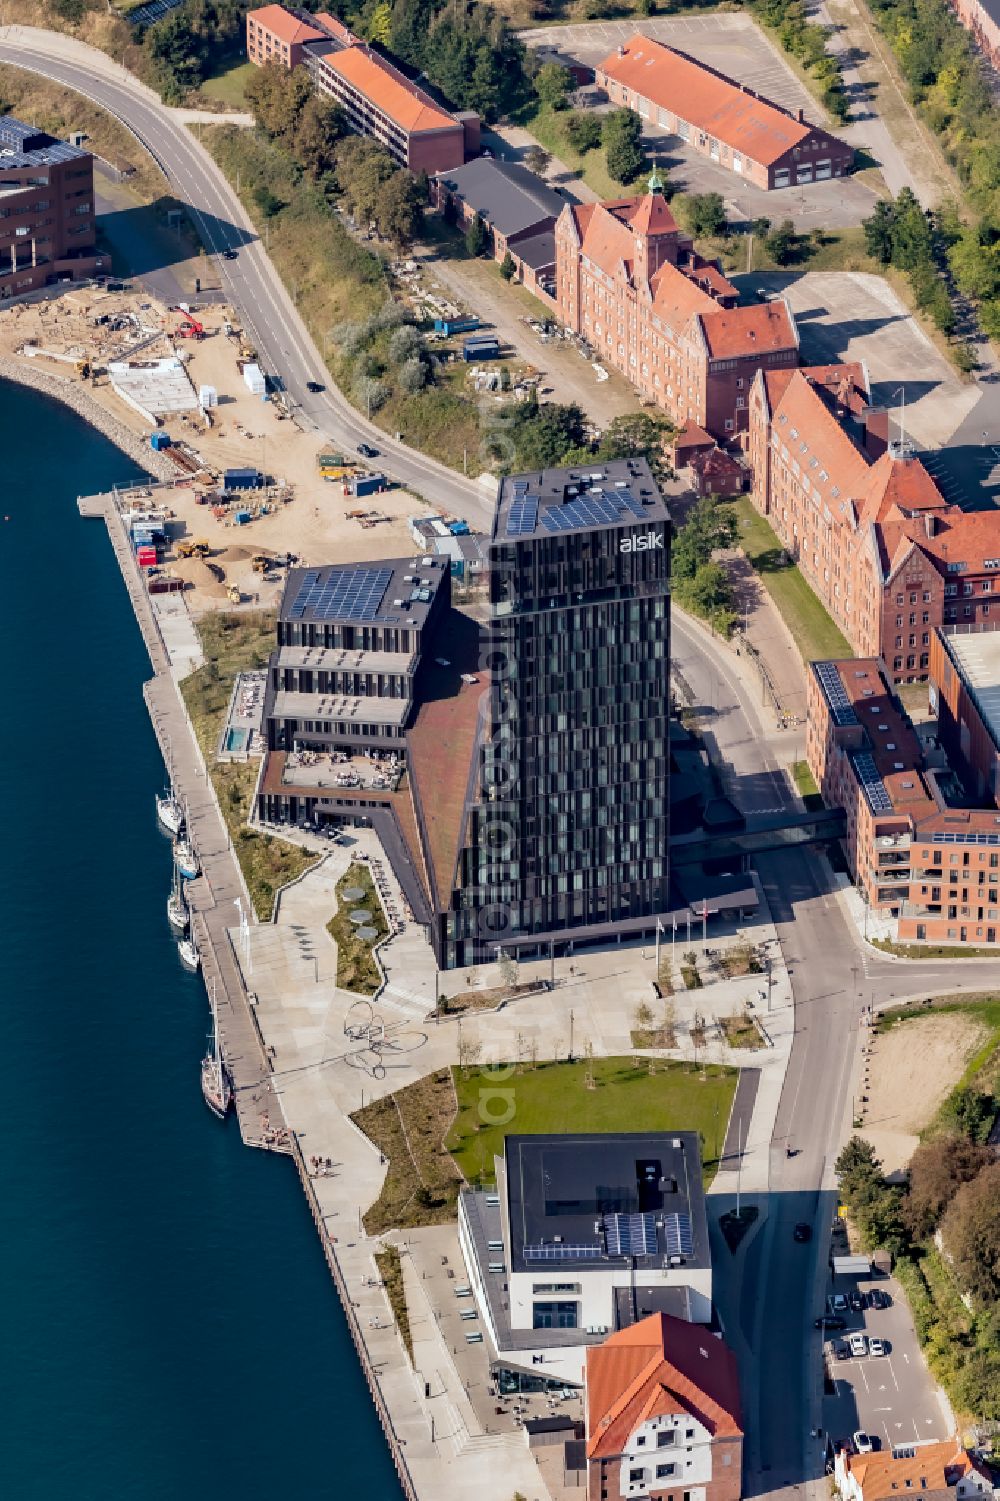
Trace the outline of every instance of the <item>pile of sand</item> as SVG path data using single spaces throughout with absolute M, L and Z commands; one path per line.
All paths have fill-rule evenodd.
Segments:
M 223 581 L 225 577 L 224 571 L 217 566 L 213 567 L 198 558 L 177 560 L 171 567 L 171 571 L 208 598 L 222 600 L 226 599 L 226 589 Z
M 264 548 L 250 548 L 242 545 L 234 544 L 218 552 L 217 556 L 220 562 L 228 564 L 234 564 L 248 561 L 259 552 L 271 556 L 269 550 Z

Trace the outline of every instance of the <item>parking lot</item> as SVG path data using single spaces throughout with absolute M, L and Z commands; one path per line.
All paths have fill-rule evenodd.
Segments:
M 824 1346 L 827 1380 L 823 1407 L 825 1428 L 835 1444 L 861 1430 L 878 1440 L 880 1448 L 888 1449 L 920 1441 L 949 1438 L 955 1426 L 923 1360 L 904 1295 L 894 1278 L 856 1279 L 835 1278 L 836 1291 L 845 1294 L 855 1289 L 864 1297 L 866 1306 L 862 1312 L 847 1312 L 847 1330 L 827 1333 Z M 838 1359 L 834 1354 L 857 1332 L 883 1340 L 887 1352 L 881 1356 L 864 1355 Z M 868 1301 L 873 1287 L 886 1294 L 890 1306 L 881 1310 L 873 1309 Z
M 792 111 L 802 108 L 808 120 L 824 123 L 821 108 L 764 35 L 747 16 L 723 13 L 710 16 L 597 22 L 522 32 L 525 44 L 545 53 L 554 47 L 588 66 L 596 65 L 639 31 L 668 45 L 674 46 Z M 676 188 L 688 192 L 721 192 L 730 218 L 739 221 L 765 216 L 772 219 L 791 218 L 800 230 L 854 226 L 871 214 L 879 196 L 866 184 L 853 177 L 768 193 L 684 146 L 679 138 L 646 121 L 643 140 L 648 154 L 667 170 Z
M 797 275 L 755 274 L 733 278 L 749 296 L 762 286 L 772 295 L 785 295 L 798 324 L 803 365 L 863 360 L 868 371 L 874 405 L 889 407 L 893 413 L 892 437 L 898 437 L 897 419 L 904 418 L 906 434 L 920 447 L 936 448 L 945 444 L 980 398 L 980 387 L 960 381 L 953 368 L 916 322 L 885 280 L 872 274 L 844 272 L 808 272 Z M 905 415 L 901 410 L 905 391 Z

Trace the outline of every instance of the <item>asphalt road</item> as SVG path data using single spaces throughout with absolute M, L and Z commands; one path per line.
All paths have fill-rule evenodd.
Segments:
M 216 255 L 226 248 L 238 248 L 237 260 L 218 262 L 224 287 L 258 352 L 265 371 L 283 385 L 297 420 L 306 428 L 320 432 L 336 446 L 352 450 L 365 439 L 380 451 L 379 464 L 391 478 L 430 501 L 488 531 L 492 522 L 494 494 L 465 479 L 367 422 L 334 387 L 317 347 L 223 174 L 191 133 L 151 91 L 101 53 L 68 38 L 12 26 L 0 33 L 0 61 L 27 69 L 73 88 L 119 118 L 152 154 L 165 173 L 176 196 L 191 206 L 208 252 Z M 310 379 L 328 385 L 325 393 L 310 393 L 305 387 Z

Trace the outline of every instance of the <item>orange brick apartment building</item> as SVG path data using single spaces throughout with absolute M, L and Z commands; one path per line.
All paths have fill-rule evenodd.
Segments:
M 939 782 L 940 773 L 928 768 L 913 726 L 894 696 L 883 662 L 870 658 L 812 663 L 807 676 L 807 761 L 827 805 L 844 808 L 847 824 L 845 849 L 851 873 L 870 906 L 895 919 L 898 940 L 977 946 L 996 945 L 1000 934 L 1000 812 L 949 805 Z
M 743 1439 L 736 1360 L 729 1348 L 705 1328 L 659 1312 L 611 1335 L 603 1344 L 588 1349 L 586 1364 L 586 1448 L 588 1501 L 624 1501 L 635 1496 L 647 1501 L 740 1501 Z
M 746 428 L 750 390 L 758 370 L 794 369 L 799 363 L 797 331 L 786 301 L 736 308 L 737 291 L 717 267 L 694 253 L 691 239 L 681 232 L 653 174 L 647 195 L 593 204 L 566 205 L 556 224 L 556 298 L 560 320 L 592 345 L 600 359 L 617 369 L 647 398 L 663 409 L 679 427 L 691 421 L 721 440 L 731 439 Z
M 951 765 L 959 771 L 970 794 L 979 801 L 990 800 L 1000 809 L 1000 621 L 992 625 L 948 625 L 932 633 L 930 669 L 932 707 L 938 715 L 938 737 Z
M 247 13 L 247 55 L 259 67 L 273 60 L 290 69 L 300 64 L 308 67 L 317 89 L 339 105 L 351 130 L 374 139 L 402 166 L 416 173 L 426 171 L 429 175 L 454 169 L 479 152 L 480 120 L 474 112 L 449 113 L 424 90 L 409 80 L 398 68 L 358 38 L 336 18 L 322 12 L 305 20 L 276 3 Z
M 918 681 L 928 676 L 932 632 L 939 625 L 976 623 L 990 619 L 1000 567 L 1000 537 L 994 512 L 967 513 L 946 502 L 923 464 L 904 446 L 887 444 L 887 415 L 870 408 L 867 378 L 862 366 L 850 365 L 784 372 L 762 371 L 753 384 L 749 416 L 749 454 L 753 477 L 752 498 L 858 655 L 883 657 L 895 681 Z
M 853 164 L 854 154 L 851 146 L 803 119 L 801 110 L 795 115 L 674 48 L 638 34 L 595 68 L 595 80 L 615 105 L 633 107 L 642 119 L 675 134 L 691 149 L 765 190 L 800 185 L 846 175 Z
M 110 273 L 110 259 L 97 250 L 92 155 L 9 115 L 0 115 L 0 299 L 21 296 L 62 278 L 83 279 L 102 272 Z

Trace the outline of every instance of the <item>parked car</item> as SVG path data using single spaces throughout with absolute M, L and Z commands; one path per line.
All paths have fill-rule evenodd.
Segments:
M 794 1241 L 798 1243 L 805 1243 L 811 1240 L 812 1232 L 812 1226 L 805 1222 L 799 1222 L 794 1226 L 793 1237 Z
M 848 1297 L 848 1303 L 851 1310 L 858 1313 L 863 1312 L 865 1305 L 865 1299 L 857 1289 L 851 1291 Z
M 831 1294 L 828 1299 L 828 1304 L 831 1312 L 841 1314 L 848 1312 L 848 1303 L 846 1297 L 842 1294 Z
M 360 443 L 357 448 L 358 454 L 367 459 L 373 459 L 378 457 L 378 450 L 367 443 Z
M 824 1315 L 814 1321 L 814 1327 L 818 1329 L 824 1329 L 836 1331 L 841 1331 L 845 1329 L 847 1325 L 847 1321 L 843 1317 L 836 1315 Z
M 866 1336 L 861 1333 L 855 1333 L 850 1336 L 849 1343 L 852 1356 L 859 1358 L 864 1357 L 867 1353 L 868 1345 Z
M 236 260 L 238 252 L 229 246 L 222 251 L 223 258 L 229 261 Z
M 876 1437 L 859 1430 L 853 1436 L 853 1444 L 857 1454 L 872 1453 L 878 1446 L 878 1441 Z
M 833 1355 L 838 1360 L 845 1360 L 850 1358 L 850 1350 L 848 1344 L 843 1341 L 835 1341 L 832 1346 Z
M 869 1295 L 869 1302 L 872 1309 L 879 1310 L 885 1310 L 889 1305 L 889 1299 L 886 1293 L 878 1288 L 873 1288 Z
M 875 1357 L 885 1356 L 887 1353 L 887 1347 L 885 1343 L 882 1339 L 875 1337 L 869 1337 L 868 1344 L 868 1352 L 870 1356 Z

